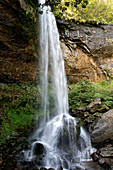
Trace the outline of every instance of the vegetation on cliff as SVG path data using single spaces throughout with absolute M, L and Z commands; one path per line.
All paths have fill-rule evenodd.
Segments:
M 23 134 L 31 133 L 29 132 L 32 127 L 33 120 L 35 120 L 35 115 L 37 108 L 39 105 L 39 97 L 38 88 L 31 84 L 27 83 L 22 83 L 18 84 L 14 83 L 16 84 L 0 84 L 0 105 L 2 106 L 0 110 L 0 118 L 1 126 L 0 124 L 1 135 L 0 142 L 1 144 L 12 138 L 18 137 L 19 136 Z
M 90 82 L 86 80 L 85 81 L 81 81 L 76 84 L 72 85 L 69 85 L 71 86 L 69 87 L 73 89 L 69 91 L 69 103 L 72 108 L 73 112 L 74 110 L 75 112 L 76 108 L 81 107 L 85 107 L 92 102 L 93 99 L 97 97 L 101 99 L 102 103 L 102 106 L 106 106 L 108 109 L 108 110 L 113 108 L 113 80 L 109 81 L 104 81 L 104 80 L 100 82 L 96 83 L 97 82 L 93 83 Z
M 69 20 L 83 22 L 93 22 L 91 21 L 98 23 L 113 23 L 113 1 L 111 0 L 81 0 L 78 4 L 77 2 L 79 1 L 71 0 L 62 0 L 60 4 L 59 3 L 54 11 L 55 16 L 58 18 L 66 20 Z

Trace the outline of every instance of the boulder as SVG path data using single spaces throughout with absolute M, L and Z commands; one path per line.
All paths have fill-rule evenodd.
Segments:
M 111 110 L 105 113 L 100 117 L 102 118 L 100 118 L 90 126 L 91 138 L 93 144 L 98 145 L 103 144 L 107 141 L 113 140 L 113 109 L 111 109 Z

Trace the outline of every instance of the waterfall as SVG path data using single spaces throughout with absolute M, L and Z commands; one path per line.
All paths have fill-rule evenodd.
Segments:
M 56 113 L 58 114 L 67 113 L 68 111 L 68 102 L 67 85 L 64 66 L 64 61 L 62 57 L 62 52 L 60 46 L 59 35 L 57 27 L 55 18 L 52 12 L 51 11 L 50 7 L 44 6 L 43 8 L 42 6 L 43 13 L 44 14 L 40 15 L 40 40 L 40 76 L 42 103 L 42 107 L 44 115 L 44 123 L 49 120 L 49 107 L 48 88 L 48 84 L 49 80 L 47 79 L 51 79 L 52 83 L 50 84 L 53 84 L 55 93 L 55 99 Z M 50 73 L 50 77 L 49 75 Z
M 44 12 L 39 16 L 40 30 L 39 38 L 40 42 L 40 60 L 39 64 L 40 72 L 40 83 L 41 105 L 40 112 L 42 115 L 40 119 L 39 125 L 37 129 L 33 135 L 31 139 L 31 146 L 29 150 L 23 150 L 24 158 L 27 161 L 35 161 L 35 165 L 40 168 L 40 167 L 44 166 L 47 168 L 51 168 L 51 167 L 56 169 L 60 166 L 67 170 L 72 169 L 72 167 L 76 168 L 78 165 L 81 166 L 80 163 L 82 160 L 86 160 L 90 159 L 90 155 L 92 151 L 91 143 L 89 134 L 85 130 L 83 127 L 79 127 L 79 119 L 76 119 L 70 116 L 68 112 L 68 97 L 67 84 L 64 66 L 64 61 L 62 56 L 62 52 L 60 46 L 59 35 L 57 27 L 55 18 L 52 12 L 50 7 L 48 6 L 41 5 L 40 9 Z M 53 95 L 50 101 L 50 94 L 52 90 Z M 54 106 L 51 110 L 51 102 L 52 102 Z M 40 3 L 45 3 L 45 1 L 41 0 Z

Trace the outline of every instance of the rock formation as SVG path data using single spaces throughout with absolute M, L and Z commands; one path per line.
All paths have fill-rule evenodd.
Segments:
M 79 81 L 80 80 L 89 79 L 94 82 L 97 81 L 106 80 L 104 79 L 109 80 L 109 78 L 113 76 L 113 24 L 91 24 L 87 23 L 83 24 L 78 24 L 61 21 L 57 21 L 61 39 L 61 44 L 65 61 L 65 64 L 68 82 L 71 83 L 75 83 Z
M 17 81 L 24 82 L 33 81 L 36 77 L 36 54 L 34 46 L 35 44 L 35 30 L 34 26 L 35 24 L 28 14 L 28 17 L 26 14 L 26 5 L 24 1 L 22 0 L 20 5 L 19 0 L 1 0 L 0 3 L 0 82 L 6 83 L 9 82 L 19 82 Z

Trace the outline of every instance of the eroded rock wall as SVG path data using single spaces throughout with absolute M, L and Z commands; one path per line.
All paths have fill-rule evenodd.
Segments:
M 28 16 L 26 14 L 25 2 L 22 0 L 23 1 L 20 1 L 24 3 L 20 4 L 19 0 L 13 0 L 15 1 L 9 0 L 1 0 L 0 3 L 0 82 L 6 83 L 9 82 L 23 82 L 34 81 L 36 77 L 36 59 L 35 40 L 35 30 L 33 20 Z
M 113 77 L 113 24 L 107 24 L 103 25 L 101 24 L 97 25 L 91 24 L 77 24 L 65 22 L 57 21 L 58 26 L 60 34 L 62 50 L 63 50 L 63 54 L 65 62 L 66 71 L 67 77 L 69 83 L 75 83 L 79 81 L 79 80 L 90 79 L 90 81 L 95 81 L 93 82 L 104 80 L 106 79 L 109 80 L 109 78 Z

